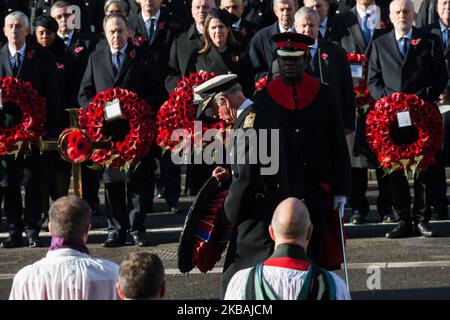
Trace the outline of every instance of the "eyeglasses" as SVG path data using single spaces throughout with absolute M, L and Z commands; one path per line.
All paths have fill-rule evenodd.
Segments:
M 64 18 L 68 19 L 72 14 L 66 13 L 65 14 L 61 14 L 54 17 L 55 20 L 62 20 L 60 19 Z

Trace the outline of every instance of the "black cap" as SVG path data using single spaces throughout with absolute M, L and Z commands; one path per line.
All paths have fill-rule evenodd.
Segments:
M 200 96 L 203 99 L 202 104 L 202 111 L 206 109 L 209 105 L 209 103 L 212 99 L 216 95 L 230 88 L 238 82 L 238 76 L 235 74 L 227 74 L 223 75 L 220 75 L 213 78 L 194 88 L 194 92 Z
M 40 26 L 48 29 L 56 33 L 58 32 L 59 26 L 56 20 L 50 16 L 44 15 L 43 15 L 34 19 L 33 24 L 34 27 L 36 27 Z
M 303 56 L 305 52 L 307 52 L 309 46 L 314 44 L 314 40 L 306 35 L 290 32 L 283 33 L 279 33 L 272 36 L 272 40 L 276 43 L 277 48 L 277 52 L 279 56 Z
M 234 22 L 238 21 L 239 19 L 238 17 L 229 13 L 228 11 L 214 7 L 215 8 L 210 9 L 209 14 L 211 16 L 218 19 L 227 27 L 231 28 Z

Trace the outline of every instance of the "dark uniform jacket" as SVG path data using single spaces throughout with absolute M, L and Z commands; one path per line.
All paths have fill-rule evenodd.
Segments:
M 196 60 L 196 70 L 198 71 L 203 70 L 209 72 L 214 72 L 218 75 L 233 73 L 238 75 L 239 81 L 243 88 L 243 91 L 246 97 L 251 97 L 255 91 L 253 71 L 247 53 L 243 50 L 227 48 L 222 53 L 212 44 L 209 51 L 203 54 L 199 54 Z
M 242 17 L 246 20 L 251 22 L 256 25 L 260 29 L 266 27 L 274 23 L 277 19 L 274 13 L 273 8 L 273 0 L 244 0 L 243 2 L 245 7 L 244 12 Z
M 46 118 L 45 130 L 47 133 L 46 137 L 57 138 L 61 130 L 61 125 L 62 111 L 59 107 L 60 105 L 57 87 L 55 61 L 51 54 L 45 50 L 27 43 L 24 57 L 16 77 L 20 80 L 31 82 L 34 89 L 37 90 L 38 94 L 46 98 Z M 40 184 L 41 178 L 40 153 L 38 149 L 33 147 L 31 151 L 27 151 L 14 160 L 14 156 L 1 157 L 0 176 L 0 182 L 1 186 L 36 186 Z M 0 113 L 0 126 L 4 128 L 10 127 L 16 124 L 20 121 L 21 115 L 16 106 L 6 106 Z M 8 46 L 6 43 L 0 51 L 0 77 L 13 77 Z
M 310 63 L 310 67 L 306 70 L 310 75 L 324 83 L 328 84 L 334 91 L 340 103 L 344 122 L 344 128 L 354 130 L 355 126 L 355 103 L 354 98 L 353 83 L 349 64 L 344 50 L 331 42 L 324 40 L 318 40 L 318 49 L 315 54 L 313 59 Z
M 420 98 L 433 103 L 443 91 L 447 83 L 448 78 L 441 41 L 439 37 L 416 29 L 413 26 L 412 38 L 418 41 L 416 45 L 410 43 L 408 49 L 405 59 L 402 59 L 400 52 L 398 48 L 394 30 L 380 37 L 373 42 L 373 49 L 370 57 L 369 64 L 368 84 L 371 95 L 377 100 L 396 92 L 401 92 L 415 94 Z
M 371 43 L 379 36 L 391 30 L 391 25 L 387 11 L 381 10 L 381 16 L 380 29 L 375 29 L 370 41 L 368 45 L 365 42 L 364 37 L 358 20 L 356 7 L 353 7 L 351 10 L 335 16 L 332 22 L 330 36 L 330 40 L 341 46 L 347 53 L 352 53 L 365 54 L 367 58 L 370 55 Z
M 169 93 L 175 88 L 177 84 L 184 76 L 188 76 L 190 73 L 195 72 L 195 63 L 198 51 L 203 45 L 203 39 L 198 32 L 195 24 L 193 24 L 188 31 L 181 33 L 173 42 L 170 50 L 169 69 L 165 82 L 166 88 Z
M 235 225 L 234 231 L 228 249 L 224 267 L 224 273 L 222 283 L 223 293 L 233 274 L 242 269 L 253 266 L 269 257 L 273 250 L 273 242 L 270 238 L 268 230 L 275 208 L 287 195 L 286 171 L 281 162 L 279 169 L 275 175 L 261 175 L 261 167 L 270 167 L 270 164 L 262 165 L 259 158 L 256 164 L 251 164 L 236 160 L 231 164 L 232 174 L 232 180 L 224 207 L 227 219 Z M 273 147 L 270 139 L 271 129 L 277 129 L 277 123 L 257 104 L 252 104 L 242 111 L 234 125 L 233 144 L 233 159 L 244 159 L 244 157 L 257 154 L 256 145 L 261 143 L 260 129 L 268 129 L 268 151 Z M 255 129 L 253 137 L 257 137 L 258 142 L 244 142 L 243 134 L 249 134 L 249 130 Z M 282 148 L 277 142 L 281 154 Z M 272 159 L 279 154 L 272 154 Z
M 88 65 L 85 73 L 83 79 L 78 97 L 80 105 L 85 109 L 97 93 L 116 87 L 127 89 L 135 93 L 141 98 L 147 101 L 152 108 L 156 110 L 166 98 L 155 61 L 151 60 L 143 49 L 128 43 L 126 51 L 126 55 L 122 63 L 121 68 L 116 76 L 114 75 L 110 47 L 106 46 L 95 51 L 89 58 Z M 124 181 L 134 177 L 145 180 L 149 171 L 150 164 L 148 156 L 135 171 L 126 175 L 122 173 L 117 169 L 110 169 L 106 171 L 103 177 L 105 183 Z M 120 141 L 128 132 L 129 128 L 125 120 L 117 120 L 105 124 L 104 132 L 107 136 L 111 136 L 113 141 Z
M 267 75 L 272 69 L 273 62 L 276 57 L 276 45 L 271 38 L 273 34 L 281 33 L 280 32 L 278 21 L 270 26 L 264 28 L 257 32 L 251 41 L 249 54 L 255 73 L 255 79 L 257 80 Z
M 162 77 L 165 78 L 168 72 L 168 65 L 170 53 L 170 48 L 174 40 L 183 30 L 183 22 L 176 17 L 170 16 L 165 10 L 161 10 L 160 16 L 150 42 L 148 42 L 148 36 L 144 21 L 141 13 L 129 19 L 129 28 L 136 31 L 136 36 L 144 36 L 146 41 L 145 44 L 153 52 Z

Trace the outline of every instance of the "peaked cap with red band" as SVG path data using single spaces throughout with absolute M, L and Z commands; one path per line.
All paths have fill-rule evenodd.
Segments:
M 314 45 L 314 40 L 306 35 L 290 32 L 283 33 L 279 33 L 272 36 L 272 40 L 276 43 L 277 51 L 278 55 L 282 57 L 285 56 L 303 56 L 308 49 L 310 45 Z

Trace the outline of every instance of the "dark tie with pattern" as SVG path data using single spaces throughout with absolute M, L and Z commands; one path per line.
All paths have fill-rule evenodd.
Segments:
M 115 75 L 117 75 L 120 69 L 121 65 L 120 57 L 121 53 L 119 50 L 118 52 L 114 53 L 113 56 L 114 57 L 113 62 L 114 71 Z
M 16 77 L 20 68 L 20 53 L 17 51 L 15 54 L 15 62 L 12 69 L 13 69 L 13 73 L 14 77 Z
M 403 37 L 402 54 L 403 58 L 405 58 L 407 54 L 408 48 L 408 39 L 407 37 Z

